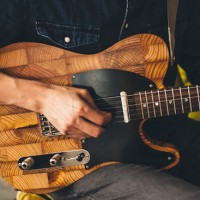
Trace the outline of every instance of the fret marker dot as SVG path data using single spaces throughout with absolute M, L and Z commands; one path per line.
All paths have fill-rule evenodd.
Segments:
M 184 101 L 187 102 L 188 102 L 188 98 L 185 98 Z
M 174 102 L 171 100 L 170 99 L 169 104 L 172 104 Z
M 146 108 L 148 106 L 145 104 L 143 104 L 143 107 Z
M 159 103 L 157 102 L 155 102 L 155 106 L 159 106 Z

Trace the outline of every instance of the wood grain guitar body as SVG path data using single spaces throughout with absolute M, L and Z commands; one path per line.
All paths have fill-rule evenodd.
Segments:
M 179 161 L 179 154 L 175 147 L 171 145 L 158 143 L 149 137 L 143 132 L 142 127 L 146 120 L 137 120 L 124 125 L 120 125 L 116 128 L 108 128 L 99 139 L 87 139 L 83 141 L 68 138 L 64 136 L 47 137 L 42 134 L 40 121 L 38 117 L 38 114 L 18 107 L 0 105 L 0 174 L 4 180 L 17 189 L 32 193 L 48 193 L 60 189 L 73 183 L 98 168 L 117 162 L 122 162 L 143 163 L 149 165 L 154 165 L 166 169 L 173 168 Z M 105 97 L 112 95 L 120 95 L 117 93 L 124 89 L 133 92 L 147 89 L 153 85 L 159 89 L 163 88 L 163 82 L 168 66 L 168 49 L 162 39 L 156 36 L 148 34 L 140 34 L 128 38 L 121 41 L 100 53 L 89 55 L 85 55 L 72 52 L 43 44 L 31 43 L 19 43 L 10 45 L 0 50 L 0 72 L 19 78 L 41 81 L 50 84 L 65 86 L 85 87 L 85 83 L 89 89 L 94 85 L 92 89 L 96 93 L 92 96 Z M 47 169 L 29 170 L 21 170 L 18 166 L 18 161 L 21 157 L 43 155 L 57 152 L 78 150 L 79 149 L 87 149 L 91 155 L 91 162 L 87 165 L 88 169 L 83 165 L 60 167 L 56 167 Z M 91 76 L 91 82 L 86 80 Z M 107 79 L 112 81 L 106 84 Z M 102 76 L 102 80 L 96 81 Z

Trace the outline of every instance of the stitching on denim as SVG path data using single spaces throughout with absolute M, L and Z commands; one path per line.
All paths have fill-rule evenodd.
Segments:
M 79 197 L 77 196 L 84 197 L 88 198 L 88 200 L 95 200 L 94 197 L 90 196 L 77 193 L 73 192 L 75 191 L 70 190 L 70 193 L 75 197 Z
M 80 43 L 82 44 L 77 44 L 74 42 L 75 43 L 70 43 L 70 45 L 66 45 L 66 46 L 62 44 L 57 42 L 48 36 L 44 34 L 43 34 L 39 31 L 39 27 L 38 26 L 36 26 L 36 30 L 38 35 L 42 36 L 50 40 L 54 43 L 61 47 L 66 48 L 70 48 L 83 46 L 85 45 L 94 43 L 98 41 L 100 36 L 99 34 L 95 34 L 96 36 L 94 40 L 92 41 L 88 41 L 87 43 L 87 41 Z M 37 22 L 36 22 L 36 25 L 39 23 Z
M 123 29 L 127 18 L 128 12 L 128 8 L 129 0 L 126 0 L 126 9 L 123 21 L 120 31 L 119 37 L 118 39 L 119 41 L 122 35 Z
M 67 28 L 75 30 L 78 29 L 82 29 L 91 31 L 92 30 L 100 31 L 100 28 L 99 27 L 87 26 L 73 26 L 62 24 L 57 24 L 50 22 L 42 22 L 36 21 L 36 25 L 39 24 L 54 25 L 52 26 Z
M 77 44 L 75 43 L 71 43 L 71 45 L 69 46 L 65 45 L 67 46 L 61 44 L 57 42 L 51 38 L 45 35 L 40 33 L 37 31 L 38 35 L 42 36 L 50 40 L 54 43 L 62 47 L 67 48 L 71 48 L 75 47 L 82 46 L 89 44 L 95 43 L 97 40 L 89 42 L 83 42 L 80 44 L 75 45 Z

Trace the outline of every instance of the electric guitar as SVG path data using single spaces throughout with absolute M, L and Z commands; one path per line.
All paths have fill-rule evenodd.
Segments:
M 168 66 L 169 58 L 167 47 L 161 38 L 148 34 L 139 34 L 120 41 L 102 52 L 90 55 L 83 55 L 43 44 L 31 43 L 19 43 L 10 45 L 0 50 L 0 72 L 19 78 L 36 80 L 51 84 L 84 88 L 89 90 L 97 106 L 102 110 L 112 112 L 112 123 L 98 139 L 91 138 L 83 140 L 70 139 L 65 136 L 61 136 L 44 115 L 13 106 L 0 106 L 0 174 L 4 180 L 17 189 L 31 193 L 48 193 L 60 189 L 73 183 L 98 168 L 118 162 L 139 163 L 165 169 L 170 169 L 179 163 L 180 157 L 178 149 L 172 144 L 161 143 L 148 136 L 143 129 L 144 122 L 149 119 L 200 110 L 199 91 L 199 86 L 164 89 L 163 82 Z

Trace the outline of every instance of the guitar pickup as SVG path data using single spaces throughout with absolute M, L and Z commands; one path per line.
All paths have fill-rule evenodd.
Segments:
M 83 149 L 79 149 L 79 150 L 68 151 L 64 152 L 58 152 L 50 154 L 48 154 L 33 156 L 23 157 L 18 160 L 18 165 L 21 170 L 32 170 L 47 169 L 59 167 L 73 166 L 82 165 L 86 165 L 90 160 L 90 156 L 89 152 Z

